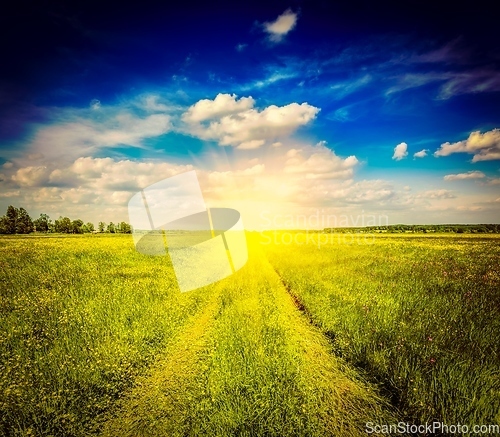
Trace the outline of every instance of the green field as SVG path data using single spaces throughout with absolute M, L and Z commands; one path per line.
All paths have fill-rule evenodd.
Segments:
M 198 436 L 344 436 L 366 435 L 366 423 L 387 424 L 403 421 L 418 424 L 436 420 L 451 424 L 500 424 L 500 237 L 496 235 L 393 235 L 361 236 L 333 234 L 319 236 L 296 233 L 248 233 L 249 259 L 247 265 L 230 277 L 202 289 L 180 294 L 169 258 L 137 254 L 130 235 L 7 236 L 0 238 L 0 435 L 12 436 Z

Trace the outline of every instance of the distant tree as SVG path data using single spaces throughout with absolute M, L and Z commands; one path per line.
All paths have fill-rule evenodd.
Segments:
M 64 233 L 71 233 L 72 231 L 72 224 L 71 220 L 67 217 L 59 217 L 55 222 L 54 226 L 55 230 L 55 232 Z
M 27 211 L 23 208 L 17 208 L 11 205 L 9 205 L 5 216 L 1 217 L 0 222 L 0 233 L 11 234 L 17 234 L 15 233 L 25 234 L 33 232 L 34 228 L 32 220 Z
M 19 234 L 27 234 L 33 232 L 34 228 L 33 222 L 27 211 L 22 207 L 18 209 L 17 214 L 16 228 L 15 232 Z
M 112 233 L 116 233 L 114 232 L 116 231 L 115 226 L 113 222 L 110 222 L 107 227 L 106 232 Z
M 11 205 L 9 205 L 7 209 L 6 216 L 6 230 L 8 234 L 13 234 L 16 232 L 18 215 L 18 209 Z
M 6 216 L 2 216 L 1 218 L 0 216 L 0 234 L 7 234 L 8 232 L 8 221 Z
M 87 222 L 84 226 L 84 232 L 86 232 L 90 233 L 94 232 L 94 224 L 90 222 Z
M 119 223 L 118 228 L 118 232 L 123 233 L 131 233 L 131 226 L 127 223 L 123 221 Z
M 38 219 L 34 220 L 33 225 L 34 223 L 35 230 L 38 232 L 49 232 L 52 224 L 51 221 L 50 217 L 46 214 L 41 213 Z
M 105 231 L 106 224 L 105 223 L 101 221 L 100 223 L 99 221 L 98 228 L 99 232 L 101 233 Z
M 80 219 L 75 219 L 77 220 L 73 220 L 71 224 L 71 232 L 77 234 L 83 234 L 84 230 L 83 231 L 84 222 Z

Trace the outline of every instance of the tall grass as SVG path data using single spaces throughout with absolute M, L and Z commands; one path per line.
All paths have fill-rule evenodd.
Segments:
M 145 377 L 112 415 L 103 432 L 107 436 L 288 436 L 365 436 L 365 423 L 371 420 L 386 423 L 397 420 L 390 412 L 387 403 L 377 395 L 372 386 L 361 379 L 358 374 L 330 352 L 330 346 L 319 330 L 312 328 L 309 323 L 297 310 L 278 277 L 256 245 L 252 243 L 249 263 L 232 277 L 211 287 L 209 291 L 217 297 L 217 305 L 208 309 L 214 314 L 213 318 L 201 318 L 158 364 L 149 377 Z
M 29 237 L 0 238 L 0 435 L 52 435 L 77 436 L 92 431 L 94 419 L 106 411 L 148 366 L 158 351 L 167 347 L 189 318 L 203 306 L 208 296 L 197 292 L 180 294 L 167 258 L 141 256 L 135 252 L 131 240 L 125 236 Z
M 418 423 L 437 419 L 446 423 L 487 424 L 499 422 L 500 391 L 499 352 L 500 312 L 499 241 L 498 237 L 382 236 L 362 240 L 333 238 L 322 246 L 299 235 L 292 245 L 249 236 L 250 257 L 246 266 L 226 279 L 190 293 L 180 293 L 168 258 L 137 254 L 129 235 L 92 235 L 0 237 L 0 434 L 18 436 L 183 436 L 187 435 L 346 436 L 364 435 L 366 422 L 386 424 L 405 419 Z
M 0 381 L 1 432 L 6 435 L 77 436 L 102 434 L 106 436 L 256 435 L 283 436 L 363 435 L 366 420 L 385 422 L 396 420 L 388 405 L 370 384 L 331 352 L 330 343 L 300 313 L 257 244 L 250 242 L 250 260 L 245 267 L 229 278 L 190 293 L 179 293 L 167 258 L 143 256 L 135 252 L 128 236 L 74 236 L 62 238 L 19 237 L 0 239 L 2 299 Z
M 500 239 L 496 236 L 485 237 L 463 236 L 388 236 L 344 238 L 332 235 L 328 244 L 319 245 L 317 240 L 297 235 L 292 245 L 281 244 L 284 238 L 266 235 L 262 240 L 264 248 L 269 259 L 287 286 L 296 296 L 317 325 L 330 337 L 336 354 L 365 373 L 373 381 L 380 383 L 388 396 L 407 420 L 419 423 L 436 420 L 446 423 L 479 424 L 500 423 L 500 270 Z

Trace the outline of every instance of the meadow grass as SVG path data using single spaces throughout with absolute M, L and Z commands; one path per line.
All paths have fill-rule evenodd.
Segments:
M 1 237 L 0 247 L 0 434 L 11 436 L 183 436 L 187 435 L 296 436 L 364 436 L 366 421 L 381 424 L 407 420 L 419 423 L 434 419 L 449 423 L 496 423 L 500 421 L 499 269 L 500 250 L 498 237 L 383 235 L 361 240 L 332 236 L 325 245 L 296 233 L 290 244 L 251 232 L 249 236 L 249 262 L 235 274 L 210 286 L 181 294 L 168 258 L 137 254 L 130 236 L 120 235 Z
M 194 292 L 179 293 L 167 258 L 141 255 L 135 252 L 129 237 L 110 236 L 41 237 L 15 237 L 0 240 L 2 275 L 1 409 L 3 434 L 53 436 L 113 435 L 118 436 L 225 435 L 362 435 L 365 421 L 376 418 L 381 421 L 396 420 L 389 407 L 372 386 L 331 353 L 329 342 L 297 310 L 279 278 L 254 241 L 250 246 L 250 262 L 232 277 Z
M 250 259 L 247 265 L 233 276 L 209 288 L 218 301 L 207 309 L 213 318 L 206 316 L 181 338 L 176 348 L 172 348 L 152 369 L 110 415 L 103 436 L 181 436 L 185 435 L 230 436 L 287 436 L 364 435 L 365 423 L 370 420 L 386 422 L 397 420 L 387 403 L 379 396 L 371 385 L 360 378 L 357 372 L 331 353 L 329 344 L 320 331 L 314 328 L 296 308 L 281 281 L 256 244 L 250 240 Z
M 92 431 L 94 419 L 106 411 L 149 365 L 158 351 L 166 348 L 192 316 L 203 308 L 209 295 L 197 292 L 180 294 L 167 258 L 142 256 L 135 251 L 130 236 L 99 236 L 14 237 L 0 239 L 0 432 L 6 435 L 83 435 Z
M 295 295 L 313 321 L 331 340 L 335 352 L 374 381 L 382 385 L 387 396 L 407 420 L 419 423 L 436 420 L 446 423 L 479 424 L 500 423 L 500 243 L 500 236 L 398 235 L 369 236 L 357 235 L 330 235 L 321 245 L 317 236 L 295 233 L 291 235 L 269 233 L 262 236 L 263 246 L 270 261 L 291 293 Z

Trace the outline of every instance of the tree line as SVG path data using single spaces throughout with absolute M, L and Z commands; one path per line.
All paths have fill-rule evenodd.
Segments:
M 80 219 L 71 220 L 70 218 L 61 216 L 53 222 L 47 214 L 42 213 L 39 218 L 33 220 L 28 213 L 23 207 L 17 208 L 12 205 L 8 206 L 6 214 L 0 218 L 0 234 L 28 234 L 33 232 L 78 234 L 99 232 L 102 233 L 132 233 L 131 225 L 123 221 L 118 223 L 111 222 L 107 223 L 100 221 L 96 230 L 93 223 L 89 222 L 85 223 Z
M 354 233 L 379 233 L 383 232 L 392 233 L 500 233 L 500 224 L 448 224 L 426 225 L 413 225 L 398 224 L 394 225 L 377 226 L 355 227 L 325 228 L 323 232 Z

